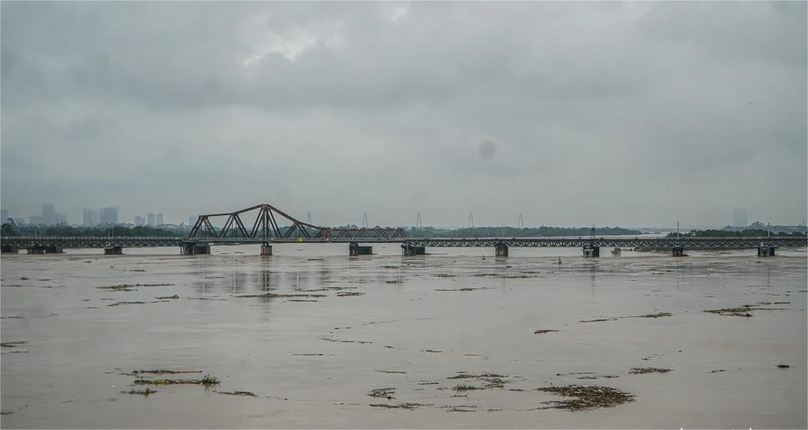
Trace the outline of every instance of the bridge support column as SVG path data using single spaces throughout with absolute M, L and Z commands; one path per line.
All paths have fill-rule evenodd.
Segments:
M 269 256 L 273 255 L 273 248 L 271 244 L 267 243 L 263 243 L 261 246 L 261 250 L 260 255 L 265 256 Z
M 587 245 L 583 247 L 583 257 L 588 258 L 598 258 L 599 256 L 599 246 Z
M 503 243 L 499 243 L 495 245 L 495 253 L 496 257 L 507 257 L 508 255 L 508 246 Z
M 419 246 L 413 246 L 402 244 L 402 256 L 412 256 L 425 255 L 425 247 Z
M 206 244 L 202 244 L 195 242 L 185 242 L 181 248 L 181 255 L 201 255 L 210 254 L 210 245 Z
M 676 257 L 680 257 L 685 256 L 684 252 L 684 248 L 680 246 L 677 246 L 672 248 L 672 256 Z
M 17 246 L 11 245 L 3 245 L 1 246 L 0 247 L 0 253 L 11 253 L 15 254 L 18 253 L 19 249 Z
M 108 246 L 104 248 L 104 254 L 107 255 L 121 255 L 123 254 L 121 246 Z
M 770 257 L 775 256 L 775 247 L 771 246 L 759 246 L 758 249 L 758 257 Z
M 349 245 L 349 255 L 351 256 L 368 255 L 372 255 L 372 246 L 361 246 L 356 242 L 351 242 Z

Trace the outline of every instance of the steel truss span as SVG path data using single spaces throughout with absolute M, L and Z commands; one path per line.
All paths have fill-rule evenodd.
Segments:
M 225 240 L 235 241 L 242 240 L 244 244 L 259 240 L 265 242 L 272 241 L 281 242 L 299 239 L 304 240 L 308 239 L 326 241 L 334 239 L 338 241 L 369 240 L 380 240 L 403 239 L 407 236 L 402 228 L 388 228 L 381 227 L 356 229 L 323 227 L 300 221 L 269 204 L 262 204 L 229 213 L 223 213 L 200 215 L 185 241 L 206 241 L 210 239 L 218 239 L 218 244 Z M 249 231 L 241 218 L 249 215 L 255 210 L 255 218 Z M 214 226 L 212 220 L 224 220 L 223 226 L 217 230 Z
M 447 238 L 425 239 L 407 239 L 403 241 L 402 246 L 418 247 L 494 247 L 503 245 L 509 247 L 587 247 L 592 246 L 601 247 L 642 248 L 646 249 L 682 247 L 686 249 L 732 249 L 766 247 L 807 247 L 808 239 L 804 238 L 789 238 L 773 237 L 751 238 L 615 238 L 601 237 L 601 238 L 513 238 L 506 239 L 498 238 L 485 238 L 463 239 Z

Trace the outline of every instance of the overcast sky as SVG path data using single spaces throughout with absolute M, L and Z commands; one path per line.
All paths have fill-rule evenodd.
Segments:
M 366 211 L 371 225 L 414 225 L 418 211 L 425 225 L 465 227 L 471 211 L 476 225 L 516 225 L 521 212 L 526 225 L 591 226 L 731 225 L 733 208 L 747 208 L 750 221 L 797 225 L 807 218 L 806 2 L 520 3 L 429 3 L 31 2 L 2 2 L 2 152 L 2 207 L 16 217 L 40 214 L 42 203 L 50 202 L 77 224 L 85 207 L 119 206 L 123 223 L 151 212 L 164 212 L 166 222 L 187 222 L 190 215 L 230 211 L 261 203 L 271 204 L 304 221 L 308 211 L 318 225 L 360 224 Z

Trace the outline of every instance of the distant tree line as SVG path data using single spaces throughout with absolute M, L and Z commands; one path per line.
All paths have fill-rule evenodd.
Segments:
M 45 236 L 68 237 L 99 237 L 114 236 L 119 237 L 123 236 L 134 237 L 171 237 L 184 236 L 187 231 L 180 229 L 173 230 L 165 228 L 159 228 L 148 226 L 140 226 L 130 227 L 119 225 L 101 225 L 90 227 L 86 227 L 82 226 L 78 227 L 62 224 L 42 226 L 28 224 L 21 226 L 16 225 L 12 222 L 2 223 L 0 234 L 5 237 L 16 236 Z
M 692 231 L 680 234 L 681 237 L 714 237 L 718 238 L 729 237 L 765 237 L 769 236 L 778 237 L 806 237 L 806 233 L 803 231 L 798 231 L 786 232 L 782 231 L 776 232 L 764 229 L 754 228 L 756 229 L 745 229 L 740 231 L 734 230 L 717 230 L 713 229 L 701 230 L 692 230 Z M 678 233 L 674 232 L 668 234 L 667 237 L 676 237 Z
M 421 238 L 462 237 L 468 238 L 481 237 L 541 237 L 564 236 L 590 236 L 592 232 L 591 227 L 555 227 L 541 226 L 536 228 L 492 227 L 477 227 L 453 229 L 447 229 L 431 227 L 411 228 L 407 230 L 408 237 Z M 632 235 L 641 235 L 641 231 L 615 227 L 599 227 L 595 229 L 595 236 Z

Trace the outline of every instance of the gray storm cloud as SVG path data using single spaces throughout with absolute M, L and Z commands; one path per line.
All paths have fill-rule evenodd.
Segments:
M 164 212 L 167 221 L 178 223 L 197 213 L 232 210 L 267 201 L 303 219 L 307 211 L 321 224 L 360 223 L 365 211 L 373 224 L 412 225 L 419 211 L 426 225 L 461 226 L 472 211 L 478 225 L 515 224 L 520 212 L 528 225 L 724 225 L 730 223 L 732 208 L 747 208 L 752 220 L 797 224 L 806 218 L 808 171 L 806 133 L 806 6 L 805 2 L 611 3 L 304 3 L 1 2 L 2 166 L 2 207 L 18 217 L 38 213 L 43 202 L 53 202 L 76 223 L 84 207 L 120 206 L 123 222 L 149 212 Z

